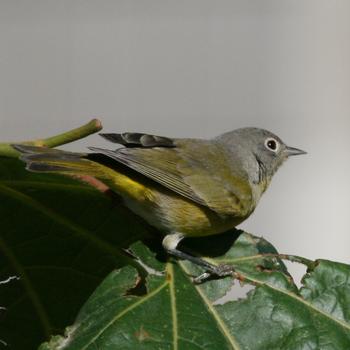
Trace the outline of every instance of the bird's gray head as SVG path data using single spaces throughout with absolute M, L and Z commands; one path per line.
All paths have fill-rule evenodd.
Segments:
M 256 183 L 264 182 L 267 187 L 273 175 L 286 159 L 291 156 L 305 154 L 306 152 L 296 148 L 287 146 L 280 138 L 271 132 L 263 129 L 249 127 L 235 130 L 218 136 L 216 140 L 224 146 L 233 157 L 233 161 L 239 161 L 243 165 L 249 176 Z

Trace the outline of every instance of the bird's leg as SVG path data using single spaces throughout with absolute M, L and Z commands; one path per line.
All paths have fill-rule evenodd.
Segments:
M 194 281 L 196 283 L 200 283 L 212 276 L 216 276 L 221 277 L 232 275 L 234 271 L 234 267 L 227 265 L 220 265 L 216 266 L 198 257 L 193 256 L 187 253 L 181 251 L 177 249 L 178 243 L 184 238 L 183 234 L 179 233 L 174 233 L 166 236 L 163 240 L 162 244 L 167 253 L 174 256 L 178 258 L 187 260 L 199 266 L 205 268 L 206 272 L 195 278 Z

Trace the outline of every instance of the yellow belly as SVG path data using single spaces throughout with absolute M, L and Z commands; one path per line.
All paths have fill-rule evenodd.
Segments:
M 135 213 L 140 216 L 151 225 L 157 228 L 165 234 L 176 232 L 182 233 L 186 236 L 203 236 L 221 233 L 239 224 L 244 218 L 226 217 L 221 217 L 213 211 L 190 200 L 142 176 L 137 176 L 114 171 L 107 182 L 109 186 L 123 198 L 126 205 Z
M 241 221 L 236 218 L 230 217 L 225 217 L 220 216 L 213 211 L 192 201 L 186 199 L 179 195 L 171 193 L 161 193 L 156 195 L 160 200 L 160 213 L 163 217 L 162 221 L 165 221 L 172 228 L 172 232 L 180 232 L 188 236 L 206 236 L 221 233 L 239 224 Z

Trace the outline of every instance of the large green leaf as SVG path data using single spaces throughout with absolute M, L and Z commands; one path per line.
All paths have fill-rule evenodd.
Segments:
M 156 260 L 149 265 L 160 272 L 165 267 L 165 275 L 149 274 L 146 280 L 147 292 L 141 296 L 134 293 L 135 285 L 142 284 L 135 269 L 128 267 L 113 271 L 97 289 L 81 310 L 74 325 L 67 330 L 66 337 L 54 337 L 51 342 L 42 345 L 41 350 L 62 349 L 249 349 L 350 349 L 350 324 L 341 316 L 340 310 L 348 316 L 349 266 L 330 262 L 316 264 L 314 270 L 308 273 L 307 282 L 312 288 L 303 287 L 301 294 L 313 295 L 324 301 L 330 293 L 324 286 L 330 277 L 328 273 L 339 275 L 333 279 L 330 288 L 333 292 L 337 290 L 348 297 L 337 299 L 337 312 L 325 310 L 330 307 L 303 298 L 289 279 L 283 272 L 284 266 L 276 271 L 257 272 L 255 263 L 242 269 L 243 261 L 257 260 L 264 264 L 259 247 L 264 246 L 264 253 L 272 252 L 273 248 L 264 241 L 243 232 L 229 252 L 242 275 L 256 282 L 256 288 L 248 293 L 246 298 L 227 302 L 222 305 L 218 305 L 212 302 L 229 287 L 224 281 L 213 281 L 200 285 L 194 285 L 189 276 L 193 271 L 192 267 L 188 262 L 159 264 Z M 147 258 L 149 263 L 151 254 L 144 246 L 137 244 L 131 248 L 142 259 Z M 238 256 L 245 251 L 248 255 Z
M 72 323 L 80 307 L 101 281 L 113 268 L 135 262 L 121 251 L 120 247 L 126 247 L 145 233 L 145 229 L 137 223 L 138 219 L 121 207 L 117 199 L 99 192 L 93 188 L 71 179 L 59 176 L 33 174 L 24 170 L 23 163 L 15 159 L 0 158 L 0 251 L 1 281 L 12 275 L 20 276 L 20 280 L 0 286 L 0 306 L 6 307 L 0 329 L 0 338 L 14 349 L 33 349 L 52 334 L 62 331 L 67 324 Z

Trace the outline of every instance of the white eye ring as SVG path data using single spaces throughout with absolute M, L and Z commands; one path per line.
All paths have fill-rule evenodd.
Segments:
M 273 152 L 276 153 L 278 152 L 280 145 L 278 141 L 276 139 L 272 138 L 267 138 L 265 141 L 264 145 L 268 150 Z

